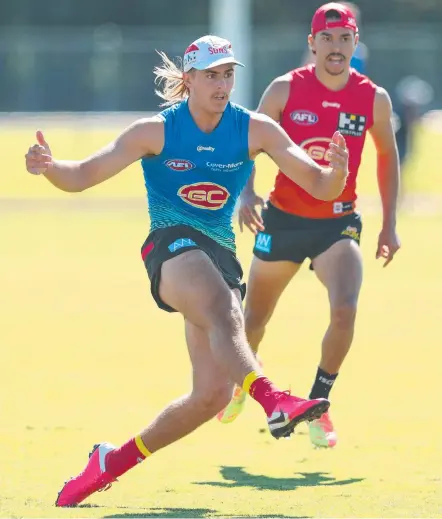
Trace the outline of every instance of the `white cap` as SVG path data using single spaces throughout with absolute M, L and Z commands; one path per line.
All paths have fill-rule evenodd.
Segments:
M 235 60 L 231 44 L 228 40 L 215 36 L 207 35 L 196 40 L 185 50 L 183 61 L 183 69 L 185 73 L 194 68 L 198 70 L 203 70 L 225 64 L 231 63 L 241 66 L 245 65 Z

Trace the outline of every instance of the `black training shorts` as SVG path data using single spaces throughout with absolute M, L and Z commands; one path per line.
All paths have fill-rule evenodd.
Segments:
M 200 250 L 206 253 L 219 271 L 227 284 L 232 289 L 239 289 L 244 299 L 246 289 L 246 285 L 242 282 L 243 270 L 234 252 L 222 246 L 211 238 L 189 226 L 179 225 L 155 230 L 147 237 L 141 249 L 141 253 L 151 284 L 151 293 L 159 308 L 169 312 L 177 311 L 163 302 L 159 295 L 159 290 L 162 264 L 166 261 L 190 250 Z

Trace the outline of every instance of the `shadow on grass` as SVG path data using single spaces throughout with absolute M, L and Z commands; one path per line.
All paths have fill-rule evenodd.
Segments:
M 338 480 L 327 473 L 323 472 L 298 472 L 296 477 L 284 478 L 270 477 L 262 475 L 253 475 L 247 472 L 243 467 L 227 466 L 220 467 L 220 473 L 225 482 L 215 481 L 195 482 L 194 484 L 199 485 L 230 488 L 249 487 L 258 490 L 273 490 L 284 491 L 293 490 L 300 487 L 346 486 L 364 481 L 364 478 L 353 478 Z

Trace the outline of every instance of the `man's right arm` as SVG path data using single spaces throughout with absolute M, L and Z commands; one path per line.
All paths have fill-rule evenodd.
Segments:
M 45 141 L 40 131 L 37 135 L 39 145 L 32 146 L 26 156 L 27 170 L 32 173 L 42 173 L 55 187 L 68 192 L 80 192 L 105 181 L 114 176 L 136 161 L 147 155 L 159 155 L 164 145 L 164 123 L 158 118 L 155 117 L 136 121 L 122 132 L 114 141 L 84 160 L 74 161 L 57 160 L 52 158 L 49 146 Z

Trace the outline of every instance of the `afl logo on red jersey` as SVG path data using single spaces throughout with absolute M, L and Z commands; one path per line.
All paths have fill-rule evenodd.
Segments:
M 302 126 L 308 126 L 316 124 L 320 118 L 314 113 L 306 110 L 298 110 L 291 113 L 290 117 L 293 122 Z

